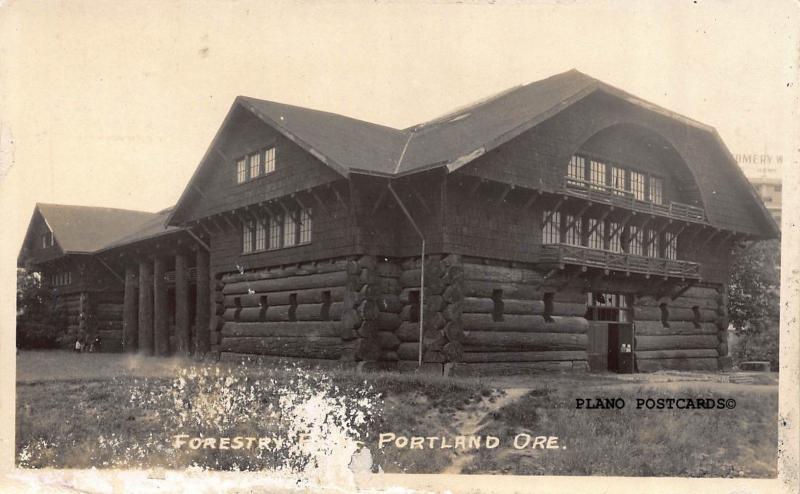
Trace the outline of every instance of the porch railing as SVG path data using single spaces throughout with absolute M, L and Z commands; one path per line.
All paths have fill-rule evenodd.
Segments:
M 688 261 L 649 257 L 603 250 L 567 244 L 547 244 L 542 246 L 539 261 L 543 263 L 568 264 L 623 271 L 642 274 L 700 279 L 700 264 Z
M 636 198 L 634 194 L 630 191 L 619 189 L 608 185 L 570 178 L 565 178 L 563 185 L 563 192 L 571 196 L 585 199 L 593 202 L 622 207 L 640 212 L 665 216 L 675 219 L 697 222 L 706 222 L 706 216 L 703 208 L 687 204 L 671 201 L 666 204 L 659 204 L 649 201 L 644 201 Z

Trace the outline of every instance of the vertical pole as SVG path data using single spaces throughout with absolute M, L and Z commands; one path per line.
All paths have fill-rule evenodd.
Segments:
M 152 355 L 153 353 L 153 279 L 153 267 L 150 260 L 143 260 L 139 262 L 139 307 L 138 330 L 139 330 L 138 345 L 139 352 L 146 355 Z
M 196 353 L 200 355 L 205 355 L 210 349 L 210 336 L 209 332 L 210 312 L 210 289 L 209 254 L 205 249 L 199 248 L 197 251 L 197 273 L 196 324 Z
M 425 241 L 423 237 L 421 252 L 421 269 L 420 292 L 419 330 L 418 364 L 420 368 L 422 364 L 423 348 L 424 322 L 424 293 L 425 281 L 424 277 L 425 273 Z
M 135 352 L 138 346 L 138 322 L 137 285 L 138 279 L 136 269 L 134 265 L 128 265 L 125 269 L 124 287 L 123 318 L 123 352 Z
M 155 354 L 158 356 L 168 356 L 170 351 L 169 342 L 169 315 L 168 292 L 165 279 L 166 269 L 166 258 L 160 255 L 155 257 L 153 264 L 154 266 L 153 284 L 154 288 L 154 342 Z
M 185 253 L 180 252 L 175 255 L 175 308 L 176 340 L 177 344 L 176 353 L 182 356 L 186 356 L 190 353 L 189 334 L 190 330 L 189 325 L 189 282 L 187 257 Z

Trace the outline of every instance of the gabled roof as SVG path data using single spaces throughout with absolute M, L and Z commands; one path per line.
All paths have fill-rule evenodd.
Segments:
M 720 181 L 732 179 L 744 187 L 743 191 L 752 197 L 770 235 L 777 235 L 778 228 L 735 162 L 714 128 L 655 105 L 575 70 L 571 70 L 539 81 L 516 87 L 433 120 L 401 130 L 326 112 L 241 96 L 237 97 L 220 129 L 167 220 L 169 224 L 175 211 L 182 208 L 198 178 L 200 171 L 235 110 L 242 107 L 345 177 L 352 173 L 396 177 L 442 167 L 451 172 L 518 136 L 593 93 L 602 91 L 624 101 L 679 122 L 696 131 L 711 137 L 732 169 L 717 174 Z
M 55 239 L 64 254 L 75 253 L 92 253 L 118 240 L 136 230 L 157 219 L 163 222 L 164 217 L 156 213 L 110 208 L 36 203 L 36 208 L 43 217 L 51 229 Z
M 155 213 L 150 213 L 152 216 L 137 227 L 128 231 L 128 233 L 117 239 L 112 241 L 98 250 L 98 252 L 104 252 L 119 247 L 131 244 L 145 240 L 182 231 L 183 229 L 179 227 L 169 226 L 165 226 L 165 220 L 172 211 L 172 207 Z

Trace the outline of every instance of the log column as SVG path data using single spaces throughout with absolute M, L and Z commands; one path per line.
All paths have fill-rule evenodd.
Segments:
M 210 336 L 209 332 L 210 314 L 210 282 L 209 255 L 207 251 L 202 248 L 198 248 L 196 256 L 197 281 L 196 290 L 196 340 L 195 345 L 197 354 L 203 356 L 210 350 Z
M 157 256 L 154 260 L 154 277 L 153 281 L 154 291 L 154 347 L 156 356 L 169 356 L 169 313 L 168 294 L 165 277 L 167 266 L 166 258 L 162 256 Z
M 152 355 L 154 349 L 153 345 L 154 341 L 153 326 L 153 264 L 148 260 L 143 260 L 139 262 L 139 290 L 138 325 L 138 348 L 140 353 L 147 355 Z
M 190 328 L 189 299 L 189 285 L 188 264 L 186 254 L 181 252 L 175 255 L 175 306 L 176 338 L 177 347 L 175 352 L 179 355 L 186 356 L 190 354 Z
M 135 352 L 138 346 L 138 312 L 137 295 L 136 291 L 137 287 L 137 274 L 135 266 L 130 265 L 125 268 L 123 323 L 123 352 Z

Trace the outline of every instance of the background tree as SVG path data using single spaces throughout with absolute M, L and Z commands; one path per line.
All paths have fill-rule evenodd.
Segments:
M 735 330 L 738 341 L 732 352 L 735 361 L 754 360 L 769 360 L 772 364 L 773 370 L 777 370 L 778 358 L 780 299 L 780 243 L 777 239 L 747 244 L 736 252 L 736 259 L 731 270 L 728 291 L 728 311 L 730 323 Z
M 17 272 L 17 313 L 16 328 L 17 348 L 56 348 L 59 344 L 58 337 L 62 333 L 59 314 L 55 309 L 55 305 L 50 291 L 43 287 L 39 274 L 18 267 Z

